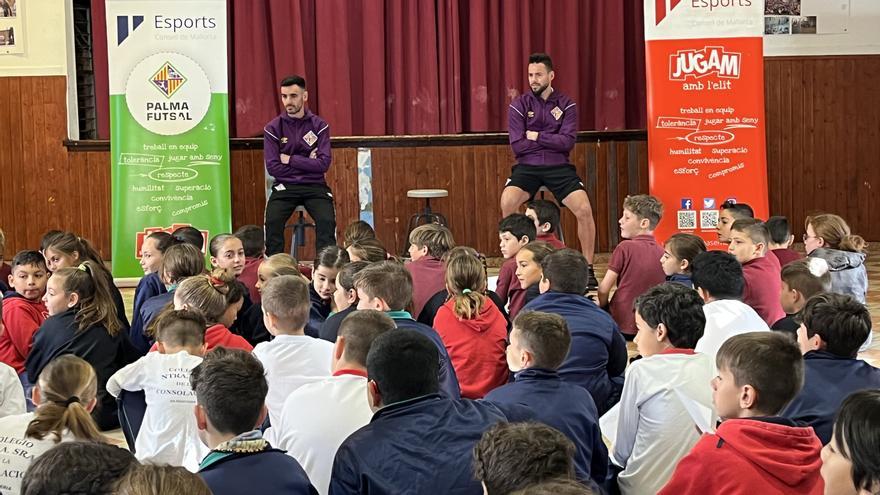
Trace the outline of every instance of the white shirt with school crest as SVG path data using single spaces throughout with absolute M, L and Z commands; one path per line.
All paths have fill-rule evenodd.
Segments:
M 679 460 L 689 452 L 700 436 L 693 421 L 679 397 L 678 392 L 710 409 L 712 405 L 710 381 L 714 375 L 713 364 L 709 357 L 703 354 L 674 353 L 654 355 L 634 362 L 627 370 L 619 408 L 619 414 L 614 445 L 611 452 L 613 463 L 625 467 L 618 477 L 619 490 L 625 495 L 656 494 L 670 478 Z
M 18 495 L 21 490 L 21 485 L 25 472 L 34 460 L 57 444 L 55 435 L 51 433 L 41 440 L 34 438 L 25 438 L 25 432 L 30 422 L 34 417 L 34 413 L 26 413 L 0 418 L 0 491 L 5 495 Z M 71 434 L 67 433 L 62 436 L 61 441 L 76 440 Z
M 13 368 L 4 363 L 0 363 L 0 417 L 22 414 L 26 412 L 25 399 L 23 388 L 18 375 Z
M 296 459 L 306 472 L 313 485 L 321 495 L 328 494 L 333 462 L 338 448 L 347 437 L 370 422 L 373 414 L 369 406 L 367 395 L 367 378 L 352 374 L 342 374 L 301 386 L 288 397 L 284 404 L 283 411 L 278 420 L 267 432 L 267 439 L 272 446 L 283 450 Z
M 751 307 L 737 300 L 724 299 L 706 303 L 703 308 L 706 319 L 706 323 L 703 336 L 696 345 L 695 351 L 705 354 L 711 357 L 713 363 L 720 347 L 728 339 L 736 335 L 758 331 L 769 331 L 768 325 Z
M 209 451 L 199 438 L 194 412 L 196 398 L 189 381 L 192 369 L 202 362 L 203 358 L 181 351 L 174 354 L 151 352 L 137 361 L 121 369 L 108 380 L 106 388 L 111 395 L 118 396 L 121 390 L 134 391 L 144 390 L 147 407 L 143 422 L 135 442 L 136 458 L 143 462 L 184 467 L 192 472 L 197 472 L 199 464 Z
M 259 343 L 252 352 L 263 363 L 268 384 L 268 394 L 266 400 L 271 425 L 276 424 L 281 413 L 285 400 L 294 390 L 303 385 L 331 375 L 333 344 L 327 341 L 304 335 L 277 335 L 272 341 Z

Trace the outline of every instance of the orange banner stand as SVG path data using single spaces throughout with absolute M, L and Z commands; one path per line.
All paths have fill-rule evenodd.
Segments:
M 750 204 L 758 218 L 766 219 L 769 211 L 767 183 L 765 131 L 763 61 L 763 0 L 645 0 L 648 152 L 650 193 L 663 201 L 665 213 L 655 233 L 660 241 L 677 232 L 693 233 L 703 238 L 711 249 L 724 247 L 718 240 L 716 229 L 721 204 L 727 200 Z

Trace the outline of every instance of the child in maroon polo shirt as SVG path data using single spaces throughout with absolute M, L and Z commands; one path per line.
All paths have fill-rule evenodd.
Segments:
M 768 256 L 767 247 L 769 243 L 770 235 L 766 225 L 759 220 L 746 218 L 735 221 L 731 227 L 729 251 L 742 265 L 745 287 L 743 293 L 742 302 L 752 307 L 759 316 L 770 326 L 785 316 L 780 302 L 781 280 L 781 269 L 778 258 L 772 255 Z
M 662 216 L 663 204 L 656 198 L 649 195 L 628 196 L 624 201 L 622 216 L 619 220 L 620 232 L 623 240 L 614 250 L 605 275 L 598 289 L 599 305 L 608 309 L 623 334 L 630 340 L 637 332 L 633 311 L 633 300 L 651 287 L 665 282 L 665 276 L 660 260 L 664 253 L 664 249 L 655 239 L 653 233 Z M 609 302 L 610 291 L 616 285 L 617 289 Z

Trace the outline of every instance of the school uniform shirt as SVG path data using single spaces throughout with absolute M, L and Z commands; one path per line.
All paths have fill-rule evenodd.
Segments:
M 34 460 L 58 444 L 55 435 L 50 433 L 43 439 L 26 437 L 25 433 L 29 424 L 34 417 L 34 413 L 24 413 L 0 418 L 0 467 L 0 490 L 5 495 L 18 495 L 21 491 L 21 485 L 26 471 Z M 76 440 L 69 432 L 65 431 L 59 441 L 71 441 Z
M 258 431 L 244 433 L 233 439 L 215 447 L 202 462 L 198 474 L 208 486 L 213 495 L 269 494 L 310 495 L 317 493 L 305 472 L 296 460 L 265 442 Z
M 823 494 L 824 486 L 819 470 L 821 466 L 820 453 L 822 446 L 811 427 L 800 426 L 784 418 L 770 417 L 768 418 L 729 419 L 722 422 L 715 434 L 704 434 L 689 454 L 679 462 L 670 480 L 659 493 L 667 495 L 691 494 L 770 495 L 782 494 L 801 495 Z
M 153 297 L 158 295 L 168 293 L 167 288 L 157 272 L 153 272 L 141 278 L 135 290 L 133 312 L 133 319 L 136 319 L 144 302 Z M 131 323 L 133 327 L 134 322 Z
M 482 492 L 480 482 L 472 478 L 473 447 L 485 431 L 498 422 L 532 420 L 533 412 L 520 406 L 500 406 L 482 401 L 445 399 L 438 394 L 431 394 L 384 406 L 374 414 L 369 424 L 352 433 L 339 447 L 333 465 L 329 491 L 330 495 L 439 494 L 478 494 Z
M 753 308 L 769 326 L 785 316 L 780 301 L 781 283 L 781 268 L 776 256 L 764 256 L 748 261 L 742 265 L 743 275 L 745 282 L 742 301 Z
M 796 421 L 804 422 L 813 427 L 822 444 L 829 443 L 832 435 L 834 418 L 844 399 L 852 393 L 867 389 L 880 389 L 880 370 L 859 359 L 841 357 L 826 351 L 810 351 L 804 355 L 804 386 L 795 398 L 783 411 L 780 415 Z
M 500 404 L 518 404 L 529 408 L 534 411 L 536 420 L 557 429 L 564 434 L 574 443 L 576 450 L 574 461 L 575 469 L 580 480 L 592 479 L 597 483 L 603 483 L 607 474 L 608 460 L 608 452 L 599 429 L 597 408 L 589 392 L 576 385 L 564 382 L 556 371 L 536 368 L 529 368 L 515 374 L 514 382 L 507 384 L 488 393 L 484 400 L 488 402 Z
M 8 416 L 22 414 L 26 412 L 25 396 L 22 384 L 19 376 L 12 367 L 0 362 L 0 418 Z
M 93 410 L 92 415 L 100 429 L 105 431 L 119 427 L 115 398 L 106 391 L 106 384 L 110 377 L 120 369 L 136 359 L 125 333 L 121 331 L 112 337 L 102 325 L 96 325 L 79 332 L 75 319 L 78 308 L 73 308 L 62 313 L 52 316 L 45 321 L 35 336 L 33 348 L 26 362 L 26 369 L 31 386 L 35 384 L 41 372 L 47 364 L 60 355 L 71 354 L 81 358 L 91 364 L 97 375 L 97 407 Z
M 704 304 L 703 309 L 706 320 L 703 336 L 699 339 L 695 347 L 695 351 L 709 356 L 714 364 L 716 354 L 723 343 L 729 338 L 740 334 L 758 331 L 769 331 L 767 324 L 751 307 L 737 300 L 725 299 L 712 301 Z
M 779 331 L 788 333 L 796 339 L 797 330 L 799 329 L 800 325 L 795 319 L 796 314 L 786 314 L 784 317 L 777 321 L 771 326 L 771 330 Z
M 196 397 L 189 380 L 192 369 L 202 362 L 202 357 L 192 355 L 184 350 L 174 354 L 150 353 L 116 372 L 107 382 L 107 391 L 116 398 L 123 391 L 144 391 L 147 406 L 141 427 L 135 442 L 135 456 L 139 461 L 154 464 L 165 464 L 184 467 L 192 472 L 197 472 L 200 462 L 210 451 L 200 440 L 193 410 L 196 403 Z
M 253 350 L 254 355 L 263 365 L 268 386 L 268 394 L 265 402 L 269 412 L 270 423 L 274 425 L 279 419 L 287 396 L 302 385 L 331 375 L 333 345 L 324 340 L 302 335 L 276 335 L 272 341 L 259 344 Z
M 557 236 L 555 232 L 551 232 L 549 233 L 541 233 L 537 235 L 537 240 L 542 241 L 547 243 L 556 250 L 565 248 L 566 246 Z
M 205 342 L 208 352 L 216 347 L 225 347 L 231 349 L 240 349 L 248 352 L 252 352 L 254 348 L 242 337 L 233 333 L 226 327 L 222 324 L 218 323 L 207 328 L 205 332 Z M 150 353 L 159 351 L 155 342 L 150 349 Z
M 622 495 L 656 494 L 669 480 L 678 461 L 686 455 L 699 440 L 699 435 L 690 416 L 685 409 L 675 390 L 712 409 L 712 397 L 709 382 L 714 374 L 713 364 L 709 357 L 689 349 L 671 349 L 665 352 L 635 361 L 628 368 L 621 398 L 615 442 L 612 452 L 613 462 L 623 468 L 618 477 L 618 484 Z
M 675 283 L 683 285 L 689 288 L 693 288 L 693 284 L 692 280 L 691 275 L 687 274 L 674 274 L 666 277 L 667 283 Z
M 808 254 L 809 257 L 817 257 L 827 260 L 831 277 L 832 292 L 850 295 L 865 305 L 868 288 L 868 279 L 865 264 L 866 255 L 862 253 L 825 248 L 818 248 Z
M 407 262 L 404 266 L 411 273 L 413 289 L 412 302 L 412 315 L 419 315 L 427 301 L 435 294 L 439 291 L 445 289 L 445 264 L 439 259 L 427 255 L 415 261 Z
M 470 399 L 479 399 L 491 390 L 507 383 L 509 375 L 506 357 L 507 337 L 507 323 L 502 314 L 487 298 L 480 312 L 472 319 L 459 318 L 454 311 L 454 300 L 450 300 L 439 309 L 433 326 L 443 341 L 459 382 L 462 397 Z
M 174 292 L 173 290 L 149 298 L 141 304 L 139 309 L 134 315 L 132 324 L 129 333 L 130 339 L 134 347 L 143 354 L 149 351 L 151 346 L 154 344 L 154 340 L 145 333 L 153 319 L 157 316 L 169 305 L 173 304 Z
M 571 345 L 568 355 L 558 371 L 564 381 L 578 385 L 588 390 L 592 396 L 600 416 L 616 403 L 622 386 L 624 372 L 628 360 L 626 344 L 617 326 L 609 314 L 601 309 L 593 302 L 582 295 L 548 291 L 538 297 L 526 306 L 522 311 L 540 311 L 559 315 L 565 319 L 571 334 Z
M 774 249 L 769 251 L 776 257 L 779 262 L 780 266 L 783 267 L 789 263 L 797 260 L 802 259 L 803 256 L 795 250 L 788 248 L 780 248 L 778 249 Z
M 319 329 L 319 338 L 331 342 L 335 343 L 337 339 L 340 326 L 345 318 L 357 310 L 356 304 L 352 304 L 351 306 L 339 312 L 331 314 L 324 322 Z
M 325 175 L 331 164 L 331 150 L 329 124 L 306 108 L 302 118 L 291 117 L 284 111 L 264 127 L 264 160 L 268 174 L 274 178 L 275 184 L 326 184 Z M 290 155 L 290 159 L 288 165 L 281 162 L 280 154 Z M 316 152 L 316 158 L 309 158 L 312 151 Z
M 368 402 L 366 373 L 358 370 L 339 370 L 331 377 L 301 386 L 290 394 L 284 402 L 283 411 L 278 419 L 266 433 L 267 441 L 296 459 L 306 472 L 320 495 L 326 495 L 329 490 L 333 460 L 339 447 L 348 436 L 369 423 L 373 413 Z
M 314 288 L 313 283 L 309 282 L 309 287 L 310 305 L 309 322 L 306 329 L 306 334 L 315 337 L 319 336 L 319 330 L 323 323 L 329 316 L 332 310 L 332 298 L 326 300 L 322 299 Z
M 547 166 L 569 164 L 569 154 L 575 143 L 577 127 L 577 107 L 572 99 L 555 88 L 546 100 L 527 90 L 509 104 L 508 117 L 509 140 L 518 165 Z M 535 142 L 526 138 L 526 130 L 538 132 L 538 138 Z
M 244 284 L 248 290 L 250 300 L 255 304 L 259 304 L 261 301 L 261 293 L 255 286 L 258 279 L 258 269 L 264 258 L 262 257 L 250 258 L 246 258 L 245 262 L 245 266 L 241 274 L 237 277 L 238 281 Z
M 622 332 L 629 335 L 635 335 L 637 331 L 634 318 L 633 305 L 635 298 L 654 286 L 664 283 L 666 279 L 660 260 L 664 253 L 663 247 L 656 240 L 653 235 L 639 235 L 631 239 L 624 240 L 614 249 L 607 268 L 618 274 L 617 287 L 608 305 L 609 311 Z
M 272 336 L 266 327 L 264 322 L 262 306 L 261 303 L 253 303 L 236 322 L 238 329 L 238 334 L 253 346 L 272 340 Z
M 461 396 L 461 391 L 456 372 L 444 343 L 442 339 L 439 335 L 432 327 L 416 322 L 408 312 L 404 311 L 389 311 L 385 313 L 392 318 L 399 329 L 413 330 L 427 337 L 434 343 L 438 350 L 440 364 L 438 377 L 440 388 L 440 394 L 452 399 L 459 399 Z
M 501 266 L 495 291 L 503 302 L 507 307 L 509 321 L 513 321 L 515 317 L 525 304 L 524 299 L 525 295 L 520 283 L 515 273 L 516 269 L 516 261 L 514 256 L 505 260 Z
M 25 362 L 32 348 L 34 336 L 42 324 L 48 317 L 48 311 L 41 300 L 34 301 L 27 299 L 14 291 L 4 293 L 2 309 L 2 321 L 5 331 L 0 334 L 0 361 L 12 367 L 20 375 L 25 369 Z

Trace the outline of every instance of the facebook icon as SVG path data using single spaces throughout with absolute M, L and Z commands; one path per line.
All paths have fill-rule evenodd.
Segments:
M 691 210 L 693 207 L 693 203 L 692 199 L 688 198 L 682 198 L 681 201 L 681 209 L 684 210 Z

